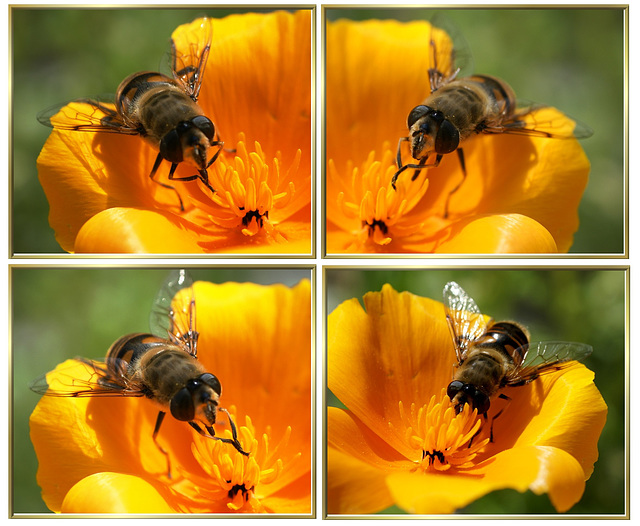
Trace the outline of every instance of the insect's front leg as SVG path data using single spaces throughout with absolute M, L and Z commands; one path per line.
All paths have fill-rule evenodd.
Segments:
M 434 163 L 426 164 L 428 157 L 429 156 L 421 158 L 419 164 L 407 164 L 401 167 L 394 175 L 391 182 L 393 188 L 396 190 L 396 182 L 399 175 L 403 172 L 408 169 L 415 169 L 414 173 L 411 180 L 414 181 L 422 169 L 432 167 L 437 167 L 441 161 L 442 155 L 438 154 Z
M 249 453 L 244 451 L 238 439 L 237 431 L 234 423 L 226 409 L 220 409 L 227 414 L 230 423 L 233 439 L 224 438 L 216 436 L 214 428 L 211 426 L 206 426 L 206 431 L 201 428 L 199 424 L 193 421 L 188 422 L 192 428 L 196 430 L 202 436 L 233 445 L 236 450 L 245 456 L 249 456 Z

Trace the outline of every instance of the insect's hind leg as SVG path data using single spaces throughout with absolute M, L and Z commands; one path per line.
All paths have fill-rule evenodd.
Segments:
M 167 462 L 167 476 L 170 480 L 172 478 L 171 473 L 171 467 L 170 458 L 168 452 L 161 446 L 157 440 L 157 436 L 166 413 L 162 411 L 159 411 L 156 421 L 152 437 L 155 444 L 158 449 L 165 455 Z
M 446 200 L 445 207 L 444 218 L 447 219 L 449 212 L 449 206 L 450 200 L 453 194 L 458 191 L 458 190 L 464 182 L 467 176 L 465 160 L 464 155 L 462 148 L 458 148 L 456 151 L 458 156 L 463 175 L 462 179 L 459 182 L 449 193 Z
M 154 163 L 154 165 L 149 176 L 151 180 L 165 188 L 172 190 L 175 192 L 178 198 L 180 206 L 180 210 L 184 212 L 184 207 L 183 202 L 179 193 L 176 188 L 171 185 L 159 181 L 154 178 L 161 163 L 164 159 L 161 154 L 158 154 Z M 177 163 L 172 163 L 169 179 L 173 179 L 173 175 L 177 167 Z

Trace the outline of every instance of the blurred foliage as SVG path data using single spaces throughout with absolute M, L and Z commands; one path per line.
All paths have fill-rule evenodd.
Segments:
M 120 268 L 15 268 L 11 272 L 12 350 L 12 467 L 12 509 L 14 513 L 36 513 L 49 511 L 40 497 L 40 490 L 36 482 L 37 460 L 29 436 L 28 419 L 40 397 L 28 389 L 29 382 L 52 369 L 64 360 L 78 356 L 99 359 L 104 358 L 109 347 L 116 339 L 128 333 L 148 331 L 151 308 L 157 292 L 169 273 L 169 268 L 140 269 Z M 265 284 L 280 283 L 292 286 L 305 278 L 310 279 L 310 271 L 303 269 L 270 270 L 192 268 L 190 272 L 194 279 L 221 283 L 229 281 L 252 282 Z
M 326 311 L 330 314 L 341 302 L 356 297 L 362 302 L 362 296 L 369 291 L 380 291 L 384 283 L 390 283 L 395 289 L 442 301 L 442 291 L 447 281 L 457 281 L 476 302 L 482 312 L 498 320 L 514 320 L 522 323 L 530 330 L 532 341 L 559 340 L 584 342 L 594 346 L 594 353 L 584 362 L 595 374 L 595 383 L 608 406 L 608 418 L 599 441 L 599 458 L 581 501 L 570 510 L 570 514 L 624 514 L 626 461 L 625 442 L 627 405 L 625 335 L 625 323 L 628 319 L 628 308 L 624 305 L 628 286 L 626 272 L 622 270 L 371 270 L 325 269 Z M 556 513 L 547 496 L 537 496 L 530 492 L 521 494 L 514 490 L 504 490 L 487 495 L 459 512 L 464 513 L 523 514 Z M 330 392 L 327 403 L 340 406 Z M 394 508 L 393 513 L 402 511 Z
M 622 8 L 568 9 L 464 9 L 440 10 L 457 28 L 473 57 L 474 72 L 497 76 L 510 84 L 519 98 L 551 105 L 585 123 L 594 130 L 594 135 L 581 143 L 591 163 L 591 177 L 579 209 L 580 225 L 570 253 L 622 253 L 625 247 L 624 230 L 625 221 L 624 138 L 624 41 L 623 12 Z M 326 8 L 327 20 L 346 18 L 361 20 L 369 19 L 430 20 L 434 13 L 434 9 L 402 8 L 356 9 Z M 425 85 L 425 97 L 429 94 Z
M 12 252 L 17 254 L 32 253 L 63 253 L 48 223 L 49 205 L 38 180 L 36 160 L 43 145 L 51 130 L 37 122 L 36 114 L 55 105 L 79 98 L 115 93 L 120 82 L 135 71 L 154 70 L 167 71 L 170 35 L 180 25 L 203 15 L 218 18 L 246 9 L 213 9 L 202 6 L 189 9 L 26 8 L 14 6 L 10 11 L 12 64 L 11 68 L 12 148 L 11 169 L 13 178 L 12 213 Z M 255 8 L 252 12 L 274 10 Z

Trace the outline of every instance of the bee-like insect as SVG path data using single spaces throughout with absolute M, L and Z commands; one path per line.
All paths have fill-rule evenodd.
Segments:
M 453 378 L 447 389 L 447 394 L 453 403 L 458 414 L 467 403 L 486 419 L 491 400 L 497 396 L 508 399 L 500 390 L 506 387 L 522 386 L 533 381 L 542 374 L 559 370 L 590 355 L 593 347 L 581 343 L 554 341 L 530 343 L 528 331 L 518 323 L 510 321 L 495 322 L 491 320 L 486 321 L 473 299 L 455 282 L 450 282 L 445 285 L 443 293 L 446 317 L 453 340 L 457 360 Z
M 212 36 L 211 19 L 202 20 L 202 37 L 199 42 L 191 44 L 186 54 L 178 52 L 175 42 L 171 39 L 171 63 L 172 77 L 157 72 L 145 71 L 132 74 L 120 83 L 115 98 L 115 104 L 110 101 L 97 99 L 83 99 L 57 105 L 38 114 L 39 122 L 54 129 L 139 135 L 149 143 L 158 153 L 150 174 L 152 180 L 166 188 L 176 191 L 182 211 L 184 206 L 180 195 L 174 187 L 154 179 L 161 162 L 167 159 L 171 164 L 168 180 L 190 181 L 198 179 L 213 192 L 215 191 L 209 182 L 207 169 L 219 156 L 224 144 L 216 135 L 216 128 L 197 103 L 210 48 Z M 191 176 L 175 177 L 175 171 L 182 161 L 195 167 L 199 173 Z M 211 147 L 217 147 L 217 151 L 209 158 Z
M 47 374 L 31 382 L 30 388 L 37 393 L 48 396 L 77 397 L 111 396 L 146 397 L 160 406 L 152 437 L 157 447 L 167 458 L 168 476 L 171 476 L 169 456 L 158 442 L 157 437 L 167 410 L 177 420 L 186 422 L 202 436 L 231 444 L 237 451 L 247 456 L 238 439 L 235 425 L 228 411 L 220 407 L 221 385 L 217 377 L 207 371 L 197 358 L 197 344 L 199 334 L 196 329 L 196 307 L 191 278 L 183 269 L 171 274 L 157 295 L 151 315 L 151 334 L 137 333 L 123 336 L 110 346 L 104 363 L 81 357 L 75 358 L 74 372 L 78 363 L 85 367 L 87 373 L 86 378 L 79 378 L 63 368 L 56 370 L 52 386 L 47 380 Z M 213 428 L 219 409 L 227 415 L 231 428 L 233 439 L 217 437 Z M 171 302 L 182 289 L 186 291 L 177 309 Z
M 416 179 L 422 169 L 439 165 L 444 155 L 457 151 L 463 176 L 461 181 L 450 191 L 445 204 L 444 218 L 448 217 L 449 199 L 461 186 L 467 175 L 462 147 L 467 139 L 478 134 L 515 134 L 533 137 L 565 139 L 574 138 L 582 139 L 592 135 L 592 130 L 576 121 L 572 130 L 567 127 L 566 119 L 550 118 L 538 116 L 545 105 L 532 103 L 518 104 L 513 89 L 503 80 L 488 75 L 475 75 L 458 77 L 464 64 L 456 65 L 456 56 L 469 57 L 470 53 L 466 50 L 464 41 L 459 38 L 455 49 L 446 52 L 438 50 L 433 31 L 440 30 L 437 25 L 451 25 L 444 18 L 434 17 L 430 42 L 430 49 L 433 67 L 429 68 L 430 95 L 420 104 L 410 111 L 407 120 L 409 135 L 399 139 L 396 160 L 398 168 L 391 181 L 394 190 L 399 175 L 407 169 L 415 169 L 412 180 Z M 409 142 L 411 155 L 418 163 L 403 164 L 401 150 L 402 142 Z M 435 154 L 433 162 L 427 164 L 428 159 Z

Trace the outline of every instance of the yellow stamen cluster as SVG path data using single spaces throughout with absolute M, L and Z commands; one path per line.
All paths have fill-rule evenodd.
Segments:
M 415 404 L 411 404 L 410 414 L 406 414 L 402 402 L 398 402 L 401 417 L 406 426 L 406 439 L 412 448 L 421 452 L 421 458 L 416 461 L 417 465 L 416 469 L 424 471 L 446 471 L 452 468 L 464 469 L 472 466 L 474 458 L 482 451 L 489 442 L 489 438 L 482 440 L 477 436 L 481 426 L 481 420 L 478 416 L 476 410 L 472 410 L 467 403 L 458 415 L 450 400 L 442 390 L 440 397 L 441 402 L 436 402 L 436 395 L 432 396 L 427 405 L 417 408 Z
M 428 180 L 425 176 L 426 171 L 409 186 L 399 185 L 398 190 L 394 190 L 390 183 L 394 174 L 397 169 L 392 152 L 386 143 L 381 161 L 375 160 L 376 152 L 370 152 L 366 160 L 360 168 L 350 166 L 351 179 L 342 178 L 338 173 L 334 163 L 329 160 L 329 176 L 344 188 L 337 195 L 337 204 L 342 214 L 351 219 L 358 219 L 362 227 L 356 234 L 359 242 L 364 243 L 368 239 L 379 245 L 388 245 L 392 240 L 390 229 L 396 235 L 405 236 L 412 232 L 406 232 L 401 221 L 405 215 L 427 191 Z M 412 222 L 411 230 L 419 229 L 420 225 Z
M 198 492 L 210 500 L 226 500 L 228 509 L 233 512 L 238 511 L 259 512 L 264 511 L 260 501 L 259 486 L 272 483 L 279 477 L 285 468 L 282 458 L 282 451 L 288 445 L 292 427 L 288 427 L 280 442 L 273 447 L 270 442 L 270 428 L 260 437 L 255 437 L 255 430 L 250 417 L 246 416 L 246 425 L 238 428 L 238 438 L 244 450 L 249 452 L 249 456 L 242 455 L 232 445 L 216 440 L 199 441 L 193 445 L 193 455 L 210 477 L 202 482 Z M 231 438 L 231 431 L 226 429 L 221 437 Z
M 300 164 L 301 150 L 297 151 L 294 160 L 286 172 L 282 173 L 282 163 L 280 153 L 272 161 L 272 166 L 268 165 L 265 153 L 257 141 L 254 145 L 255 151 L 249 152 L 243 139 L 236 144 L 233 163 L 216 162 L 213 166 L 211 182 L 216 191 L 212 200 L 221 207 L 210 218 L 216 224 L 230 229 L 239 227 L 245 236 L 254 236 L 263 229 L 277 237 L 270 215 L 274 209 L 285 207 L 292 200 L 296 190 L 292 179 Z M 290 182 L 279 192 L 281 179 Z

